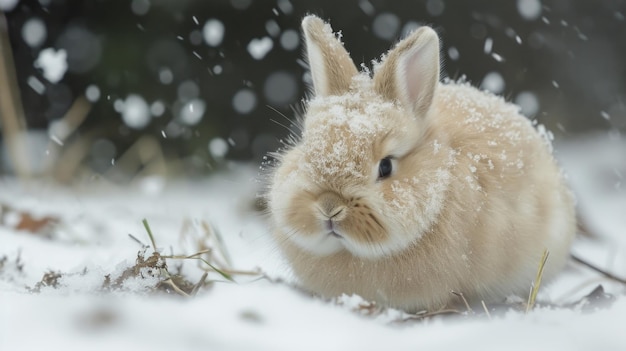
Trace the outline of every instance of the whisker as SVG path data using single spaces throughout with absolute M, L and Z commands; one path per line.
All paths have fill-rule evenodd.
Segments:
M 290 119 L 284 114 L 272 106 L 270 105 L 266 105 L 266 107 L 267 107 L 281 116 L 287 120 L 290 121 Z
M 274 119 L 270 119 L 270 121 L 284 128 L 288 131 L 293 134 L 297 133 L 288 126 Z
M 289 127 L 275 120 L 271 119 L 270 120 L 275 123 L 283 127 L 293 134 L 299 134 L 303 131 L 299 123 L 295 123 L 289 118 L 284 114 L 275 108 L 269 105 L 265 106 L 275 112 L 280 116 L 284 118 L 285 120 L 291 124 L 297 129 L 299 133 L 297 133 Z
M 368 213 L 368 215 L 380 228 L 384 230 L 384 228 L 377 218 L 371 213 Z

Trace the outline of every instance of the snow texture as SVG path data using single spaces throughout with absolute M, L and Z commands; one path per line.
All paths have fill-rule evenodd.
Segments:
M 308 174 L 317 175 L 322 178 L 328 179 L 346 177 L 354 179 L 368 179 L 371 175 L 370 170 L 357 167 L 365 162 L 359 161 L 367 156 L 364 151 L 370 149 L 372 141 L 389 130 L 391 123 L 388 119 L 386 111 L 395 109 L 394 104 L 383 100 L 380 96 L 373 92 L 371 80 L 366 73 L 362 73 L 353 79 L 353 84 L 360 84 L 361 88 L 340 96 L 331 95 L 313 98 L 308 104 L 309 111 L 302 140 L 302 152 L 309 157 L 306 163 L 301 166 Z M 339 134 L 329 137 L 330 132 Z M 373 119 L 372 116 L 381 116 Z
M 259 267 L 270 277 L 290 282 L 292 278 L 271 241 L 263 218 L 251 211 L 255 186 L 252 168 L 233 166 L 229 172 L 203 182 L 166 183 L 161 178 L 145 179 L 132 189 L 121 189 L 102 183 L 86 183 L 71 189 L 54 187 L 47 184 L 3 180 L 0 202 L 18 211 L 27 211 L 35 218 L 50 215 L 62 219 L 49 239 L 11 228 L 16 223 L 15 212 L 5 213 L 0 235 L 0 350 L 36 350 L 53 348 L 61 350 L 232 350 L 383 350 L 467 350 L 579 350 L 592 349 L 617 350 L 626 348 L 623 325 L 626 308 L 625 288 L 571 262 L 556 282 L 541 287 L 539 296 L 540 306 L 528 314 L 510 311 L 499 316 L 450 319 L 437 318 L 424 322 L 398 323 L 406 314 L 390 309 L 370 317 L 367 312 L 368 303 L 357 296 L 343 296 L 332 301 L 324 301 L 307 295 L 285 284 L 237 277 L 238 283 L 221 283 L 200 291 L 195 298 L 149 294 L 147 290 L 157 282 L 155 278 L 127 280 L 122 291 L 101 293 L 104 275 L 118 276 L 133 264 L 140 246 L 128 238 L 128 233 L 148 243 L 141 219 L 148 219 L 161 252 L 191 253 L 189 243 L 180 238 L 181 226 L 187 218 L 193 228 L 200 221 L 210 222 L 221 232 L 235 269 L 250 270 Z M 626 172 L 626 141 L 602 136 L 556 145 L 556 151 L 577 194 L 582 216 L 596 237 L 576 240 L 574 252 L 595 264 L 622 276 L 626 275 L 626 216 L 626 194 L 621 183 Z M 576 302 L 600 283 L 616 298 L 611 307 L 583 313 L 583 305 L 567 309 L 542 307 L 542 300 L 557 303 Z M 42 286 L 39 293 L 28 292 L 49 270 L 64 272 L 57 288 Z M 201 274 L 194 264 L 185 263 L 181 271 L 194 282 Z

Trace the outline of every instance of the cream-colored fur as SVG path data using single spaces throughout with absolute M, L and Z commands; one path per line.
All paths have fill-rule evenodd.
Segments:
M 462 292 L 470 301 L 499 301 L 512 294 L 527 295 L 544 249 L 551 251 L 543 277 L 552 278 L 565 264 L 575 229 L 575 217 L 572 197 L 550 152 L 548 144 L 514 105 L 462 83 L 439 84 L 439 47 L 437 35 L 430 28 L 422 27 L 402 41 L 378 64 L 371 79 L 367 73 L 358 73 L 345 50 L 328 25 L 316 17 L 308 16 L 302 21 L 314 83 L 315 97 L 308 102 L 302 139 L 282 154 L 270 181 L 267 197 L 275 239 L 304 288 L 327 297 L 354 293 L 388 306 L 411 310 L 440 308 L 457 298 L 450 291 Z M 394 170 L 389 177 L 379 178 L 379 161 L 390 156 Z

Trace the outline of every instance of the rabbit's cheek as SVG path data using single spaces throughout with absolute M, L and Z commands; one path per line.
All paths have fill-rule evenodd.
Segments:
M 301 248 L 311 253 L 318 255 L 327 255 L 335 253 L 344 249 L 343 238 L 343 231 L 337 226 L 328 225 L 328 221 L 324 221 L 317 219 L 314 215 L 310 215 L 303 220 L 311 224 L 297 228 L 291 230 L 293 234 L 288 236 L 289 240 Z
M 290 240 L 302 249 L 310 253 L 321 256 L 333 254 L 345 249 L 342 239 L 328 234 L 324 234 L 317 232 L 318 235 L 308 236 L 304 236 L 294 235 Z

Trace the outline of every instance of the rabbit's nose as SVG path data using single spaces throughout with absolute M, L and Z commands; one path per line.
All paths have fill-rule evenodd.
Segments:
M 328 219 L 333 219 L 334 222 L 341 221 L 346 215 L 346 207 L 342 198 L 338 194 L 331 192 L 327 192 L 322 194 L 318 198 L 317 203 L 317 207 L 319 211 L 322 215 Z

